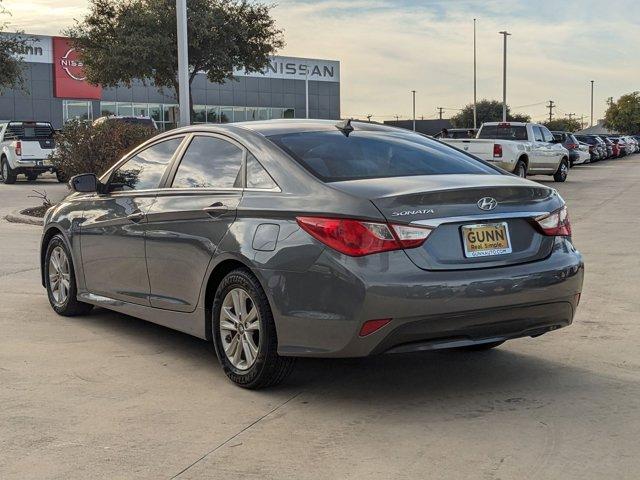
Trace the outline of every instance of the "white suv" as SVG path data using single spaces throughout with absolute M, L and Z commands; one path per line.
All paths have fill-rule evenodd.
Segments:
M 6 121 L 0 121 L 0 180 L 6 184 L 15 183 L 18 174 L 24 174 L 29 181 L 33 181 L 43 172 L 55 172 L 55 168 L 47 158 L 54 151 L 54 130 L 49 122 Z

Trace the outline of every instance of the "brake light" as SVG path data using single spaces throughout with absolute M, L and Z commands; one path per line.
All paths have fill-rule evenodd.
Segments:
M 15 144 L 15 154 L 19 156 L 23 155 L 22 154 L 22 148 L 21 141 L 17 140 Z
M 564 206 L 547 215 L 535 219 L 537 223 L 544 234 L 550 236 L 571 236 L 571 225 L 569 220 L 567 208 L 565 204 Z
M 493 157 L 496 158 L 501 158 L 503 154 L 503 152 L 502 145 L 497 143 L 493 145 Z
M 422 245 L 430 233 L 432 229 L 414 227 L 406 225 L 400 225 L 339 218 L 307 217 L 297 217 L 297 222 L 302 229 L 321 242 L 339 252 L 351 256 L 361 256 L 388 251 L 412 248 Z
M 571 144 L 567 144 L 566 148 L 569 149 L 575 149 L 579 148 L 579 145 L 574 143 L 569 143 Z

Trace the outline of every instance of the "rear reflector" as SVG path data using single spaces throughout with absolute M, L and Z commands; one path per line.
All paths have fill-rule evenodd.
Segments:
M 564 206 L 547 215 L 536 218 L 536 221 L 541 230 L 545 235 L 552 236 L 571 236 L 571 228 L 566 205 Z
M 321 242 L 339 252 L 351 256 L 361 256 L 388 251 L 417 247 L 423 244 L 432 229 L 414 227 L 406 225 L 399 225 L 340 218 L 308 217 L 297 217 L 297 222 L 302 229 Z
M 391 322 L 391 319 L 378 319 L 374 320 L 370 320 L 365 322 L 362 326 L 359 335 L 360 337 L 364 337 L 373 333 L 377 331 L 386 325 Z
M 496 158 L 501 158 L 503 154 L 502 144 L 494 144 L 493 147 L 493 157 Z

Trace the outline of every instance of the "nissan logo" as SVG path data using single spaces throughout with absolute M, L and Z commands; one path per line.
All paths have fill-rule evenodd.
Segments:
M 478 199 L 477 205 L 479 209 L 487 211 L 495 209 L 497 207 L 498 203 L 495 198 L 491 197 L 484 197 L 479 200 Z

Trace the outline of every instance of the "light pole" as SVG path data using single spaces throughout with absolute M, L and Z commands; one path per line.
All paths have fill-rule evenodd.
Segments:
M 412 114 L 413 122 L 413 130 L 415 133 L 416 129 L 416 113 L 415 115 L 416 110 L 415 103 L 415 99 L 416 91 L 414 90 L 412 90 L 413 108 L 413 116 Z
M 473 24 L 473 46 L 474 50 L 473 55 L 473 126 L 475 130 L 477 127 L 477 92 L 476 59 L 476 20 L 474 17 Z
M 305 109 L 306 119 L 309 119 L 309 67 L 307 63 L 305 71 Z
M 590 126 L 593 127 L 594 123 L 593 124 L 594 119 L 593 114 L 593 108 L 594 88 L 594 80 L 592 80 L 590 81 L 591 85 L 591 104 L 590 111 L 591 109 L 590 117 L 591 123 L 590 121 Z
M 506 123 L 507 117 L 506 89 L 506 81 L 507 59 L 507 36 L 512 35 L 506 31 L 502 31 L 498 33 L 503 35 L 503 115 L 502 121 Z
M 179 99 L 180 123 L 181 126 L 186 126 L 190 124 L 189 78 L 188 46 L 187 23 L 187 11 L 186 0 L 176 0 L 177 36 L 178 58 L 178 76 L 179 90 L 178 95 Z

